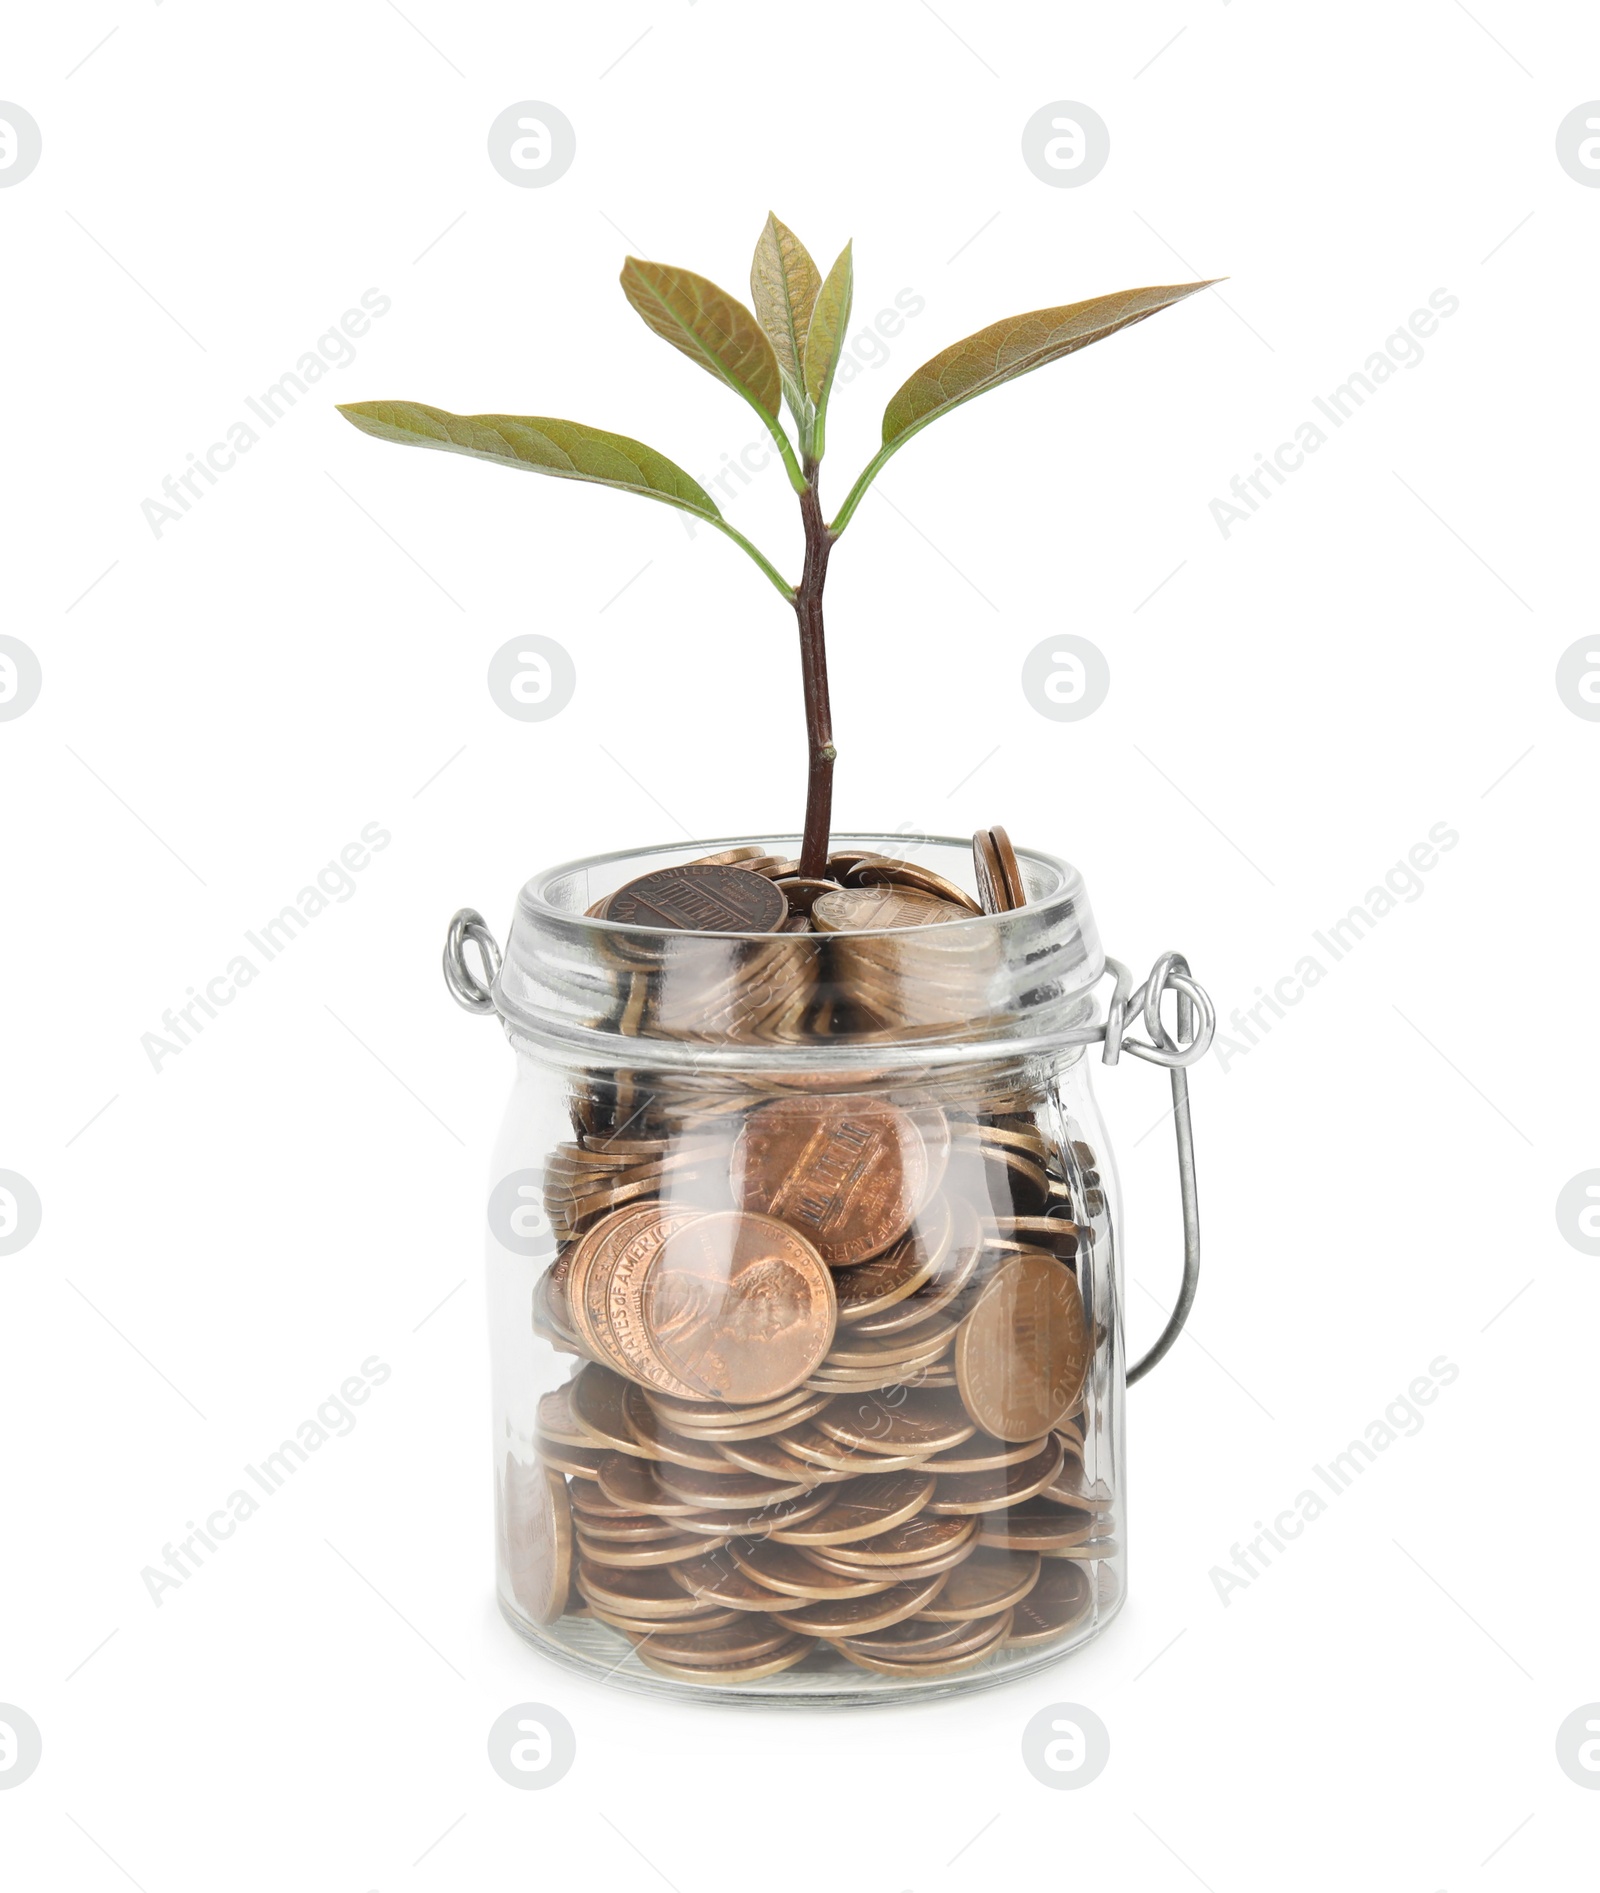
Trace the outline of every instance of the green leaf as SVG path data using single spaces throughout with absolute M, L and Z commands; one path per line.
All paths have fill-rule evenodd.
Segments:
M 853 290 L 852 244 L 847 244 L 832 267 L 817 296 L 804 345 L 803 370 L 805 390 L 817 410 L 819 439 L 815 450 L 821 455 L 821 426 L 851 313 Z
M 339 411 L 359 429 L 381 440 L 463 454 L 553 476 L 604 485 L 662 501 L 712 521 L 722 518 L 714 501 L 689 474 L 669 459 L 634 439 L 556 418 L 495 415 L 461 416 L 417 403 L 380 401 L 341 406 Z
M 712 497 L 679 465 L 635 439 L 562 419 L 491 414 L 462 416 L 413 402 L 380 401 L 341 405 L 338 410 L 358 429 L 380 440 L 460 454 L 509 467 L 612 488 L 656 500 L 703 519 L 740 545 L 787 600 L 793 589 L 750 541 L 725 521 Z
M 883 444 L 897 443 L 967 400 L 1137 323 L 1211 285 L 1201 283 L 1133 289 L 1005 319 L 949 347 L 917 370 L 890 400 L 883 418 Z
M 775 352 L 785 396 L 801 429 L 809 424 L 803 377 L 803 351 L 822 280 L 815 264 L 800 240 L 770 212 L 752 261 L 750 282 L 755 313 Z
M 619 278 L 628 300 L 651 329 L 734 390 L 775 424 L 779 415 L 782 392 L 779 367 L 770 341 L 750 311 L 739 301 L 704 278 L 689 272 L 629 257 Z
M 883 416 L 881 449 L 859 476 L 829 530 L 835 536 L 844 530 L 871 482 L 891 455 L 925 426 L 972 398 L 1154 315 L 1210 285 L 1211 281 L 1134 289 L 1006 319 L 952 345 L 919 368 L 892 397 Z

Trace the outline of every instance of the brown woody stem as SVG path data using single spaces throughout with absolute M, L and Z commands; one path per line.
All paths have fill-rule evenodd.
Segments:
M 835 751 L 832 736 L 822 602 L 832 538 L 822 513 L 816 485 L 817 463 L 810 459 L 804 469 L 806 484 L 799 497 L 805 532 L 804 570 L 793 600 L 798 622 L 808 746 L 808 791 L 800 860 L 801 875 L 821 876 L 828 855 Z

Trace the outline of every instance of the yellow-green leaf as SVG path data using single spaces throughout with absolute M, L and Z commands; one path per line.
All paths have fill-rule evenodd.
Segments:
M 714 522 L 722 520 L 718 507 L 702 487 L 674 462 L 634 439 L 561 419 L 490 414 L 463 416 L 412 402 L 376 401 L 341 406 L 339 411 L 358 428 L 380 440 L 462 454 L 516 468 L 615 488 L 666 503 Z
M 897 442 L 969 399 L 1147 318 L 1210 285 L 1199 283 L 1134 289 L 1008 318 L 952 345 L 918 369 L 894 395 L 885 410 L 882 436 L 885 446 Z
M 804 383 L 807 395 L 820 410 L 825 406 L 850 318 L 853 292 L 852 246 L 848 242 L 832 267 L 817 296 L 805 342 L 803 361 Z
M 629 257 L 619 278 L 628 300 L 652 330 L 733 389 L 776 423 L 782 396 L 780 373 L 772 345 L 753 314 L 737 299 L 697 274 Z
M 750 282 L 755 313 L 776 354 L 785 394 L 797 419 L 804 420 L 803 357 L 805 341 L 822 280 L 815 263 L 799 239 L 770 212 L 753 257 Z

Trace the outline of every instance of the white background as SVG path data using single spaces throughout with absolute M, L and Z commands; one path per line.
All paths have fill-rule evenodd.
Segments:
M 927 1889 L 1021 1880 L 1244 1889 L 1578 1885 L 1600 1810 L 1556 1765 L 1556 1727 L 1600 1691 L 1593 1607 L 1596 1269 L 1556 1229 L 1558 1189 L 1600 1159 L 1592 1094 L 1595 726 L 1557 697 L 1556 659 L 1593 626 L 1596 229 L 1600 200 L 1556 163 L 1556 125 L 1600 90 L 1600 19 L 1576 5 L 1166 3 L 1113 9 L 918 4 L 516 6 L 473 0 L 229 8 L 107 0 L 14 16 L 0 84 L 44 129 L 39 169 L 1 197 L 5 402 L 3 628 L 39 655 L 43 694 L 0 732 L 6 1002 L 0 1163 L 38 1188 L 43 1230 L 0 1264 L 0 1693 L 41 1725 L 44 1763 L 0 1803 L 7 1882 L 21 1890 L 618 1886 Z M 1132 1598 L 1099 1644 L 1043 1678 L 927 1708 L 852 1715 L 694 1709 L 589 1687 L 540 1660 L 493 1611 L 481 1186 L 511 1064 L 498 1033 L 449 1004 L 437 968 L 446 919 L 470 902 L 500 931 L 533 868 L 591 850 L 797 825 L 804 772 L 792 619 L 736 549 L 660 506 L 377 445 L 341 422 L 332 401 L 407 396 L 458 410 L 558 413 L 641 436 L 706 480 L 758 433 L 748 410 L 645 332 L 614 284 L 627 250 L 703 271 L 739 294 L 769 206 L 824 260 L 856 239 L 858 332 L 904 288 L 927 307 L 836 399 L 825 482 L 837 502 L 898 382 L 937 348 L 1000 316 L 1131 285 L 1226 274 L 1225 287 L 945 419 L 896 457 L 836 553 L 830 594 L 840 827 L 1008 828 L 1084 869 L 1109 948 L 1138 967 L 1180 946 L 1226 1016 L 1279 978 L 1437 822 L 1461 842 L 1254 1050 L 1194 1076 L 1207 1255 L 1192 1337 L 1130 1401 Z M 1102 1078 L 1129 1201 L 1131 1347 L 1154 1335 L 1177 1277 L 1176 1193 L 1159 1076 L 1129 1064 Z M 158 1609 L 139 1575 L 372 1354 L 393 1368 L 358 1420 Z M 153 1071 L 144 1036 L 372 821 L 393 844 L 201 1037 Z M 1272 1568 L 1223 1606 L 1210 1574 L 1441 1354 L 1460 1378 Z M 373 287 L 393 304 L 339 367 L 158 538 L 140 510 Z M 1208 510 L 1442 287 L 1460 311 L 1228 538 Z M 486 1764 L 489 1723 L 529 1699 L 557 1705 L 577 1729 L 577 1765 L 546 1792 L 514 1792 Z M 1052 1793 L 1022 1767 L 1022 1725 L 1055 1701 L 1087 1703 L 1111 1729 L 1111 1766 L 1078 1793 Z M 553 102 L 576 126 L 577 162 L 549 188 L 513 188 L 487 162 L 488 124 L 521 99 Z M 532 629 L 572 652 L 578 694 L 553 722 L 512 722 L 484 686 L 490 655 Z M 1021 161 L 1024 121 L 1057 99 L 1086 101 L 1111 127 L 1110 163 L 1081 189 L 1047 187 Z M 1087 722 L 1048 723 L 1020 694 L 1024 655 L 1064 630 L 1107 653 L 1112 693 Z M 775 468 L 727 509 L 791 571 L 799 534 Z

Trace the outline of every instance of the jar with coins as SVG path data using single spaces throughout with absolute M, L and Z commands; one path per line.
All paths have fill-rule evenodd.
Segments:
M 516 1057 L 516 1076 L 492 1167 L 487 1216 L 498 1601 L 509 1624 L 556 1661 L 622 1685 L 693 1697 L 834 1704 L 902 1700 L 1002 1682 L 1054 1661 L 1103 1631 L 1127 1594 L 1123 1389 L 1172 1345 L 1195 1291 L 1199 1236 L 1185 1068 L 1208 1049 L 1215 1017 L 1180 956 L 1165 954 L 1141 988 L 1105 953 L 1078 872 L 993 828 L 972 839 L 836 836 L 823 874 L 801 876 L 793 837 L 677 846 L 587 859 L 536 875 L 521 891 L 504 952 L 472 909 L 456 915 L 445 950 L 446 979 L 461 1005 L 500 1017 Z M 1160 1341 L 1134 1368 L 1123 1357 L 1117 1180 L 1088 1073 L 1126 1053 L 1170 1068 L 1184 1212 L 1184 1288 Z

